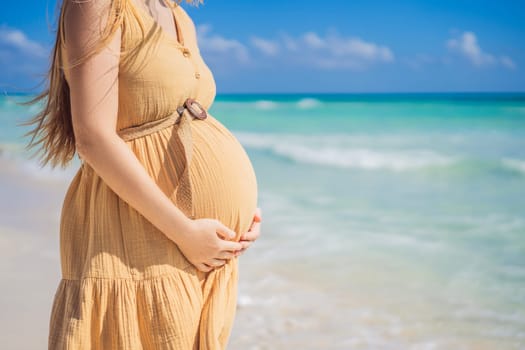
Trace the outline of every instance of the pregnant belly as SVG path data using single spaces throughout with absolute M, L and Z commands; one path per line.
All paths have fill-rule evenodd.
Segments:
M 221 123 L 208 113 L 208 118 L 202 121 L 196 120 L 192 122 L 192 133 L 194 145 L 192 162 L 190 168 L 190 175 L 193 185 L 193 194 L 196 218 L 202 218 L 206 217 L 218 219 L 237 233 L 237 239 L 242 234 L 247 231 L 252 221 L 257 204 L 258 191 L 256 177 L 252 164 L 244 148 L 233 134 Z

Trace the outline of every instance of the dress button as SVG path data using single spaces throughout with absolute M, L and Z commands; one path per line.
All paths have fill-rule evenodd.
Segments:
M 195 72 L 195 77 L 196 79 L 200 79 L 201 76 L 199 72 Z
M 184 57 L 189 57 L 190 55 L 190 51 L 188 50 L 190 49 L 184 48 L 182 52 L 183 52 Z

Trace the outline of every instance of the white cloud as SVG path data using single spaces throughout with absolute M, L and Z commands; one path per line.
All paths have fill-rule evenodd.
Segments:
M 229 39 L 219 35 L 211 33 L 212 29 L 211 25 L 207 24 L 197 25 L 197 30 L 199 49 L 201 51 L 210 53 L 210 57 L 216 57 L 217 54 L 224 55 L 229 58 L 234 57 L 238 62 L 247 63 L 250 61 L 250 56 L 246 46 L 237 40 L 233 39 Z
M 289 36 L 288 34 L 284 33 L 282 33 L 281 36 L 281 40 L 285 48 L 290 51 L 297 51 L 299 48 L 294 39 Z
M 268 40 L 257 37 L 252 37 L 251 40 L 252 45 L 268 56 L 276 56 L 279 52 L 279 45 L 276 41 Z
M 514 62 L 510 57 L 506 56 L 501 56 L 500 59 L 501 64 L 506 67 L 510 69 L 514 69 L 516 68 L 516 64 Z
M 22 31 L 15 28 L 8 28 L 4 26 L 0 28 L 0 43 L 12 49 L 24 52 L 26 54 L 37 57 L 46 57 L 49 53 L 47 49 L 37 42 L 29 39 Z
M 452 51 L 460 53 L 470 61 L 474 65 L 480 67 L 489 65 L 500 64 L 508 68 L 513 69 L 517 67 L 510 57 L 506 56 L 502 56 L 498 57 L 492 54 L 483 51 L 478 43 L 475 33 L 468 31 L 462 33 L 459 37 L 454 38 L 447 40 L 447 47 Z
M 328 35 L 324 38 L 313 32 L 308 32 L 303 35 L 302 39 L 306 45 L 308 47 L 315 50 L 323 50 L 323 52 L 328 54 L 333 57 L 345 57 L 350 59 L 370 62 L 375 61 L 386 62 L 390 62 L 394 60 L 394 56 L 390 48 L 370 42 L 368 42 L 356 37 L 342 37 L 337 34 L 332 34 Z
M 315 33 L 313 32 L 309 32 L 303 35 L 303 39 L 307 46 L 308 46 L 315 49 L 320 49 L 324 47 L 325 45 L 324 41 Z
M 449 49 L 458 51 L 468 58 L 472 63 L 479 66 L 485 64 L 494 63 L 494 58 L 491 54 L 484 53 L 478 45 L 476 35 L 472 32 L 464 32 L 459 38 L 449 39 L 447 43 Z
M 36 75 L 40 75 L 48 69 L 48 60 L 50 51 L 41 44 L 36 41 L 32 40 L 21 30 L 5 25 L 0 25 L 0 84 L 2 88 L 11 91 L 22 91 L 26 89 L 28 83 L 34 81 Z
M 306 32 L 296 36 L 292 36 L 282 31 L 276 38 L 264 38 L 256 35 L 249 37 L 248 45 L 238 40 L 221 36 L 212 32 L 210 24 L 202 24 L 197 26 L 198 43 L 201 51 L 208 61 L 214 61 L 221 67 L 229 66 L 233 63 L 243 63 L 247 65 L 274 64 L 285 64 L 300 65 L 325 69 L 362 69 L 374 63 L 386 63 L 394 61 L 394 54 L 389 47 L 381 45 L 356 37 L 340 35 L 333 30 L 324 36 L 314 32 Z M 267 57 L 257 62 L 252 54 L 257 51 Z
M 373 63 L 386 63 L 394 61 L 394 55 L 392 51 L 389 47 L 364 40 L 360 38 L 350 36 L 348 37 L 342 36 L 333 31 L 324 36 L 318 34 L 318 33 L 310 31 L 296 37 L 292 37 L 287 34 L 281 34 L 280 38 L 275 40 L 264 40 L 277 47 L 283 47 L 282 56 L 295 63 L 297 62 L 325 69 L 361 69 Z
M 301 39 L 306 49 L 313 51 L 309 53 L 313 58 L 313 62 L 322 68 L 340 68 L 359 69 L 373 63 L 388 63 L 394 61 L 394 55 L 392 51 L 389 47 L 364 40 L 358 37 L 344 37 L 335 32 L 330 33 L 323 37 L 313 32 L 308 32 L 303 35 Z

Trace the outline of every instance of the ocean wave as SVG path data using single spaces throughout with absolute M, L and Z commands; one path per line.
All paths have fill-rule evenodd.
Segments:
M 272 110 L 278 107 L 278 103 L 274 101 L 268 100 L 259 100 L 254 103 L 255 108 L 261 110 Z
M 72 165 L 65 169 L 57 168 L 53 169 L 48 166 L 42 168 L 36 159 L 28 158 L 28 154 L 24 152 L 24 148 L 22 146 L 14 144 L 0 144 L 0 168 L 2 169 L 2 173 L 7 174 L 10 176 L 27 176 L 36 180 L 53 181 L 59 181 L 69 180 L 74 174 L 80 164 L 78 160 L 73 161 L 77 166 Z
M 0 156 L 5 157 L 10 157 L 8 158 L 16 157 L 17 154 L 21 154 L 23 151 L 24 147 L 25 146 L 19 143 L 7 143 L 5 142 L 0 144 Z
M 298 108 L 303 109 L 312 109 L 320 106 L 323 103 L 319 100 L 314 98 L 302 98 L 304 99 L 300 99 L 296 104 Z
M 322 145 L 307 136 L 265 135 L 246 133 L 237 133 L 238 138 L 242 144 L 249 148 L 268 150 L 279 156 L 303 163 L 342 168 L 355 168 L 373 170 L 386 169 L 396 171 L 413 170 L 433 166 L 447 166 L 455 162 L 458 158 L 441 154 L 431 150 L 422 149 L 410 150 L 397 150 L 375 149 L 363 147 L 353 147 L 346 145 L 326 144 Z
M 328 147 L 317 149 L 313 149 L 306 146 L 285 147 L 277 146 L 275 151 L 281 155 L 288 156 L 292 159 L 310 163 L 335 166 L 345 168 L 378 169 L 388 169 L 398 171 L 407 170 L 431 166 L 441 166 L 451 164 L 453 159 L 433 152 L 424 150 L 399 152 L 385 151 L 378 151 L 364 148 L 362 149 L 340 149 Z
M 511 170 L 516 171 L 524 175 L 525 175 L 525 160 L 521 160 L 508 158 L 503 158 L 502 161 L 503 166 Z

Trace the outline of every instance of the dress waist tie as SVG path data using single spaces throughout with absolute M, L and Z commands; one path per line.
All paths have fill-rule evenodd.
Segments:
M 195 216 L 192 194 L 192 185 L 190 177 L 190 164 L 192 157 L 192 150 L 193 146 L 191 128 L 190 123 L 193 118 L 202 120 L 207 118 L 206 110 L 194 99 L 188 98 L 183 105 L 179 106 L 175 112 L 166 117 L 156 120 L 147 122 L 139 125 L 126 128 L 116 131 L 123 140 L 127 141 L 148 135 L 171 126 L 178 125 L 173 135 L 176 136 L 183 149 L 183 160 L 184 168 L 179 176 L 177 185 L 175 189 L 177 206 L 184 214 L 194 220 Z

